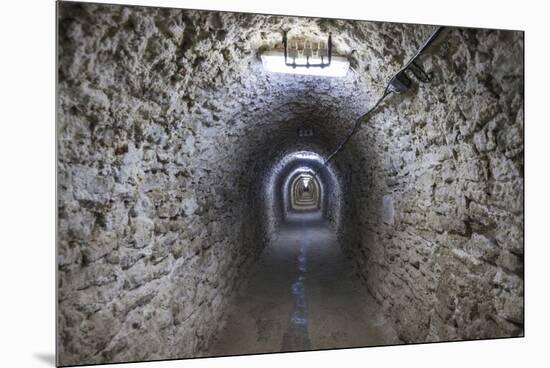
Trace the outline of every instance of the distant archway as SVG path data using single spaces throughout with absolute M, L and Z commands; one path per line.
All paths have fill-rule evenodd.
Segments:
M 303 173 L 298 175 L 293 179 L 289 189 L 290 191 L 289 195 L 290 201 L 291 209 L 297 211 L 311 211 L 319 209 L 320 195 L 320 187 L 317 178 L 308 173 Z

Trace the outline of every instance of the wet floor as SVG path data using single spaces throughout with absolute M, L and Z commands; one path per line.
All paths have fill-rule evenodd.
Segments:
M 275 242 L 266 248 L 250 273 L 246 286 L 242 288 L 234 303 L 229 306 L 225 327 L 208 355 L 226 355 L 368 346 L 394 344 L 400 342 L 395 332 L 383 315 L 380 307 L 354 274 L 350 262 L 344 257 L 333 234 L 319 220 L 285 226 Z

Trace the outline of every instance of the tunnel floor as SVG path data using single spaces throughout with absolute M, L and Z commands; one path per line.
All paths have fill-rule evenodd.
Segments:
M 322 221 L 310 220 L 306 222 L 295 221 L 285 226 L 279 233 L 275 241 L 265 249 L 249 274 L 247 282 L 235 300 L 229 307 L 225 327 L 212 347 L 209 355 L 227 355 L 353 347 L 394 344 L 400 342 L 392 326 L 385 318 L 379 306 L 354 274 L 352 266 L 341 251 L 334 235 Z

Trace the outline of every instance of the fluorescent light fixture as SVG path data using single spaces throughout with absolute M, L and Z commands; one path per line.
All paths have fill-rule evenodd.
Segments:
M 274 50 L 272 51 L 268 51 L 261 54 L 262 63 L 265 70 L 276 73 L 294 74 L 305 75 L 331 77 L 341 77 L 345 76 L 349 68 L 349 62 L 346 57 L 332 55 L 330 65 L 322 68 L 320 67 L 296 67 L 294 68 L 285 64 L 284 52 Z M 302 61 L 297 58 L 295 63 L 306 63 L 305 57 Z M 315 61 L 310 58 L 309 62 L 314 63 Z

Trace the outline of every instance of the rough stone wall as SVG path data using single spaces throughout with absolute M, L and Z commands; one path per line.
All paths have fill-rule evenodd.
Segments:
M 223 323 L 223 308 L 241 282 L 241 277 L 265 244 L 265 227 L 260 214 L 261 180 L 273 157 L 297 148 L 296 124 L 317 124 L 317 136 L 310 142 L 300 142 L 305 147 L 325 146 L 327 150 L 335 145 L 336 121 L 349 122 L 366 97 L 356 89 L 362 76 L 353 74 L 342 80 L 270 75 L 263 70 L 257 56 L 258 48 L 279 43 L 282 26 L 288 24 L 323 34 L 329 26 L 318 20 L 208 12 L 60 2 L 59 7 L 58 81 L 59 87 L 58 136 L 58 331 L 59 363 L 63 365 L 198 356 L 207 353 L 208 344 Z M 350 48 L 341 40 L 338 48 Z
M 366 110 L 390 76 L 434 28 L 425 26 L 163 9 L 61 2 L 59 6 L 58 221 L 58 340 L 60 364 L 98 363 L 207 355 L 209 342 L 223 323 L 223 308 L 265 243 L 269 219 L 265 219 L 262 183 L 281 157 L 298 150 L 309 150 L 326 157 L 341 141 L 357 117 Z M 335 201 L 343 208 L 342 217 L 332 219 L 334 228 L 366 277 L 368 287 L 396 320 L 405 341 L 451 337 L 468 337 L 475 314 L 493 319 L 496 333 L 517 330 L 522 281 L 520 277 L 522 217 L 520 191 L 522 185 L 521 96 L 516 94 L 522 78 L 510 58 L 521 51 L 521 41 L 507 40 L 505 33 L 453 32 L 452 39 L 426 67 L 438 73 L 434 83 L 403 96 L 396 96 L 352 141 L 333 163 L 342 191 Z M 335 51 L 350 57 L 352 70 L 345 78 L 322 78 L 278 75 L 265 72 L 258 57 L 259 50 L 278 44 L 283 28 L 322 38 L 332 31 Z M 297 138 L 297 126 L 314 126 L 316 135 L 305 140 Z M 414 315 L 423 319 L 418 328 L 412 327 Z M 452 298 L 454 314 L 447 311 Z
M 360 220 L 361 240 L 356 248 L 351 243 L 347 249 L 356 261 L 369 289 L 396 323 L 400 337 L 407 342 L 471 339 L 523 335 L 523 36 L 521 32 L 462 29 L 454 29 L 445 36 L 445 40 L 423 59 L 424 67 L 433 73 L 433 82 L 415 88 L 404 95 L 392 96 L 364 126 L 354 140 L 361 143 L 350 148 L 363 161 L 354 163 L 353 195 Z
M 260 224 L 254 221 L 258 210 L 253 176 L 242 176 L 242 167 L 251 163 L 232 140 L 227 138 L 207 105 L 216 102 L 203 98 L 199 107 L 194 103 L 192 93 L 206 93 L 210 70 L 203 70 L 187 90 L 183 84 L 187 74 L 173 61 L 178 51 L 173 40 L 181 41 L 184 24 L 174 22 L 182 14 L 169 12 L 161 16 L 154 12 L 115 7 L 80 6 L 62 3 L 60 24 L 59 188 L 59 356 L 61 365 L 199 356 L 205 352 L 210 339 L 221 326 L 223 309 L 239 280 L 263 245 Z

